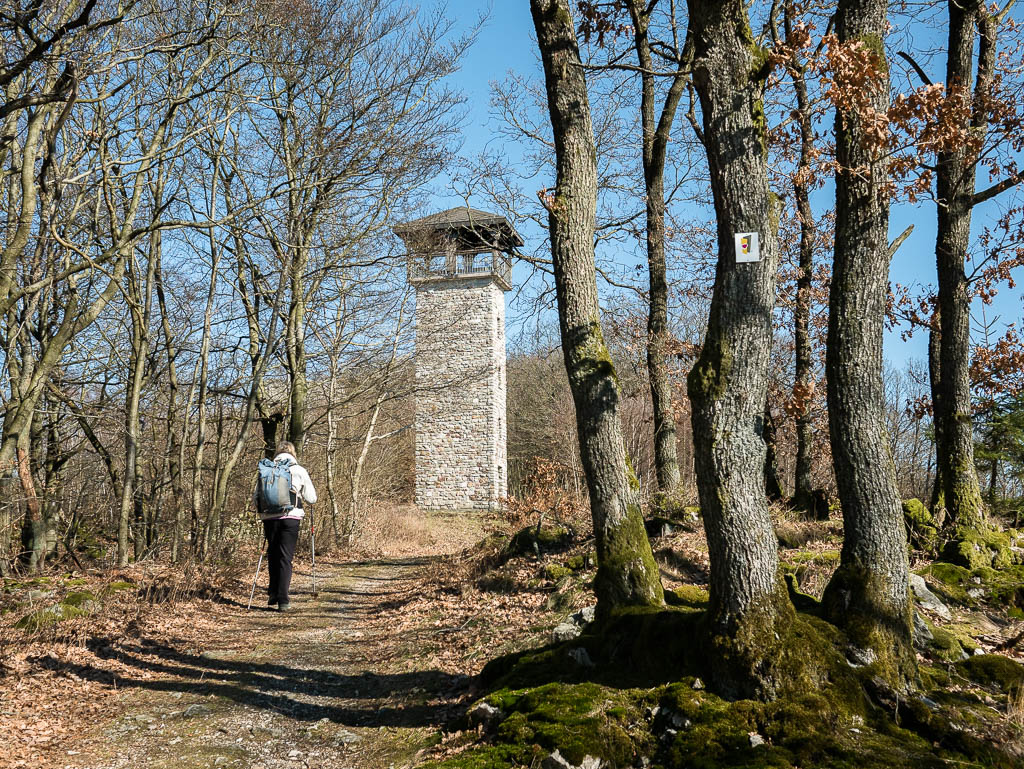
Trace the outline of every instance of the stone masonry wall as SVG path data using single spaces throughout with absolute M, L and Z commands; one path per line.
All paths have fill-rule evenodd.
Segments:
M 416 312 L 416 476 L 415 503 L 422 509 L 447 510 L 494 510 L 507 491 L 506 394 L 504 293 L 491 278 L 459 278 L 419 283 L 417 287 Z

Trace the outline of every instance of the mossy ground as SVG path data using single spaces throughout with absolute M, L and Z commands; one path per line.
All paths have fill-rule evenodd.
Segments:
M 1024 683 L 1024 668 L 1002 655 L 983 655 L 970 610 L 992 610 L 1002 603 L 1017 600 L 1011 588 L 1024 584 L 1024 569 L 967 569 L 939 561 L 916 568 L 954 610 L 953 621 L 925 620 L 935 639 L 920 659 L 920 689 L 893 703 L 874 689 L 872 668 L 853 668 L 842 658 L 848 641 L 842 632 L 819 617 L 821 590 L 838 563 L 842 528 L 834 521 L 808 523 L 781 553 L 791 599 L 797 605 L 803 645 L 813 635 L 818 653 L 842 661 L 819 684 L 785 694 L 772 703 L 723 699 L 711 691 L 701 638 L 703 611 L 707 608 L 706 567 L 692 531 L 656 540 L 655 553 L 667 583 L 666 610 L 628 612 L 570 642 L 530 650 L 492 660 L 481 676 L 487 701 L 501 708 L 500 720 L 478 739 L 462 745 L 457 755 L 428 764 L 433 767 L 498 769 L 539 765 L 554 750 L 578 763 L 584 755 L 600 756 L 608 767 L 759 767 L 914 768 L 961 766 L 1024 766 L 1024 731 L 1012 722 Z M 565 562 L 551 573 L 570 583 L 581 575 L 564 574 Z M 580 649 L 594 666 L 578 663 Z
M 843 769 L 935 768 L 956 765 L 1006 767 L 1018 765 L 1012 753 L 988 743 L 986 736 L 997 733 L 1009 743 L 1014 735 L 998 726 L 998 706 L 1008 707 L 1014 693 L 1024 684 L 1024 667 L 1000 655 L 978 655 L 951 668 L 925 665 L 922 669 L 923 692 L 903 702 L 904 714 L 894 714 L 869 696 L 871 671 L 838 668 L 821 686 L 792 692 L 774 701 L 726 700 L 711 692 L 698 674 L 706 669 L 692 641 L 701 624 L 701 611 L 683 609 L 658 612 L 634 612 L 572 642 L 494 660 L 481 677 L 490 692 L 483 698 L 500 712 L 482 741 L 455 756 L 428 765 L 446 769 L 532 767 L 555 750 L 576 766 L 587 756 L 599 757 L 609 767 L 647 766 L 704 769 L 777 767 L 791 769 L 810 766 Z M 843 643 L 841 632 L 812 616 L 797 620 L 838 656 Z M 583 648 L 595 666 L 573 664 L 574 650 Z

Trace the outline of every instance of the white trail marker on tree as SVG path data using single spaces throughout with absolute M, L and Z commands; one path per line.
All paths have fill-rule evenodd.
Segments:
M 734 237 L 736 257 L 736 263 L 742 263 L 759 262 L 761 259 L 760 254 L 759 235 L 756 231 L 751 233 L 736 233 Z

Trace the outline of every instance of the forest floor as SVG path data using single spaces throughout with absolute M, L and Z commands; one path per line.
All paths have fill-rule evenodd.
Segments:
M 238 767 L 245 769 L 397 769 L 453 759 L 494 737 L 483 727 L 468 730 L 463 717 L 468 706 L 486 693 L 477 675 L 487 662 L 508 653 L 550 645 L 554 626 L 592 600 L 593 543 L 583 534 L 561 544 L 492 534 L 502 522 L 443 515 L 425 516 L 407 509 L 379 522 L 363 554 L 317 554 L 317 593 L 313 596 L 308 549 L 297 554 L 292 613 L 282 614 L 267 607 L 260 587 L 248 611 L 253 562 L 217 569 L 148 564 L 125 569 L 97 569 L 86 575 L 51 569 L 42 577 L 4 583 L 0 606 L 0 768 L 91 769 Z M 954 608 L 943 616 L 922 605 L 937 638 L 925 653 L 960 708 L 967 656 L 995 650 L 1016 657 L 1021 636 L 1024 595 L 984 592 L 969 575 L 947 574 L 920 560 L 915 566 Z M 818 595 L 837 561 L 842 527 L 835 522 L 779 525 L 782 562 L 807 594 Z M 652 539 L 665 587 L 685 603 L 706 601 L 707 551 L 702 532 L 692 525 Z M 979 738 L 1024 746 L 1024 686 L 971 688 L 970 713 L 989 712 Z
M 240 571 L 183 592 L 175 574 L 123 570 L 105 576 L 105 587 L 77 578 L 46 577 L 33 581 L 39 601 L 84 590 L 104 596 L 102 611 L 60 622 L 60 634 L 46 627 L 21 642 L 8 631 L 0 651 L 0 767 L 35 767 L 81 769 L 239 767 L 246 769 L 293 769 L 303 767 L 370 769 L 410 766 L 420 752 L 440 741 L 440 730 L 464 711 L 473 693 L 471 676 L 496 653 L 517 648 L 529 638 L 538 596 L 468 595 L 438 587 L 449 567 L 440 556 L 464 548 L 487 534 L 488 522 L 434 516 L 422 540 L 391 549 L 397 556 L 354 560 L 320 555 L 317 560 L 317 594 L 313 596 L 308 550 L 296 556 L 292 613 L 282 614 L 265 605 L 266 565 L 251 610 L 247 610 L 252 575 Z M 172 600 L 161 600 L 161 585 L 180 592 Z M 121 592 L 133 595 L 116 611 Z

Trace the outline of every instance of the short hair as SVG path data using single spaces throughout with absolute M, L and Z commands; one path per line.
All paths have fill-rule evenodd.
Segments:
M 282 441 L 278 443 L 275 454 L 280 454 L 285 453 L 290 454 L 293 458 L 297 458 L 296 451 L 294 444 L 288 441 Z

